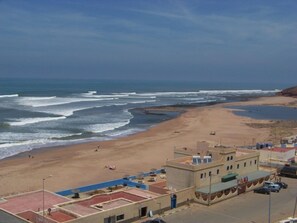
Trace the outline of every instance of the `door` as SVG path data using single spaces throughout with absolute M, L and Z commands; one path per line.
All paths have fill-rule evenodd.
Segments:
M 176 208 L 177 200 L 177 196 L 174 194 L 172 194 L 171 197 L 171 209 Z
M 146 217 L 147 213 L 147 207 L 142 207 L 140 210 L 140 217 Z

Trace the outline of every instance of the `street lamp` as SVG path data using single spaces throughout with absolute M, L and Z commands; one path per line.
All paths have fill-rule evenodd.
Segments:
M 269 189 L 270 190 L 269 197 L 269 204 L 268 217 L 268 223 L 271 223 L 271 190 Z
M 212 176 L 217 176 L 217 175 L 210 173 L 209 176 L 209 187 L 208 202 L 208 206 L 210 206 L 211 202 L 211 196 L 212 182 Z
M 297 203 L 297 197 L 296 195 L 295 205 L 293 213 L 293 218 L 295 218 L 295 215 Z
M 270 190 L 269 197 L 268 213 L 268 223 L 271 223 L 271 190 L 269 189 Z M 269 152 L 270 150 L 269 154 L 270 158 L 269 160 L 270 170 L 270 175 L 269 177 L 271 181 L 272 168 L 271 157 L 272 153 L 271 155 L 272 152 L 271 147 L 268 147 Z
M 43 181 L 43 191 L 42 189 L 43 193 L 43 202 L 42 217 L 43 221 L 41 222 L 44 222 L 44 214 L 45 200 L 45 180 L 52 177 L 52 175 L 50 175 L 42 179 Z

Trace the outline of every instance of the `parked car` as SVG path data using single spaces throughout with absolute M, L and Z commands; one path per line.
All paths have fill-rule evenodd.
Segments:
M 297 178 L 297 166 L 289 166 L 287 165 L 283 167 L 280 170 L 279 175 L 282 176 Z
M 263 187 L 264 186 L 269 186 L 276 185 L 275 182 L 271 181 L 264 181 Z
M 287 184 L 283 182 L 276 182 L 275 184 L 279 185 L 281 188 L 287 189 L 288 188 L 288 184 Z
M 273 192 L 279 192 L 280 190 L 281 189 L 279 185 L 275 184 L 267 186 L 270 191 Z
M 277 184 L 271 181 L 265 181 L 264 183 L 264 187 L 266 187 L 271 188 L 269 189 L 273 192 L 279 192 L 281 188 L 280 185 Z
M 254 189 L 255 194 L 256 193 L 269 194 L 270 194 L 270 189 L 267 187 L 262 187 Z
M 144 222 L 142 223 L 166 223 L 163 219 L 159 218 L 154 218 L 156 219 L 151 219 Z

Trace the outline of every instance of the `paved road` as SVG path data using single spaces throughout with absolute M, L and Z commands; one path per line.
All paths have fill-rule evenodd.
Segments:
M 260 194 L 249 192 L 213 205 L 209 207 L 198 204 L 194 204 L 189 208 L 163 217 L 164 220 L 169 223 L 222 223 L 264 223 L 268 222 L 269 200 L 269 195 Z M 289 185 L 288 189 L 283 189 L 278 193 L 271 193 L 271 223 L 277 222 L 280 220 L 285 219 L 293 214 L 295 202 L 297 194 L 297 179 L 283 178 L 281 179 Z M 295 215 L 297 217 L 297 209 Z

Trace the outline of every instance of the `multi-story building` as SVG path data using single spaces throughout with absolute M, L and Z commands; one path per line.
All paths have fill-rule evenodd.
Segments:
M 195 188 L 196 194 L 195 198 L 198 202 L 210 204 L 236 195 L 253 189 L 263 183 L 264 179 L 269 179 L 270 172 L 260 171 L 259 168 L 259 152 L 254 150 L 247 150 L 231 148 L 219 147 L 201 151 L 197 150 L 190 150 L 185 148 L 182 150 L 175 150 L 175 155 L 177 158 L 166 162 L 167 182 L 168 187 L 178 190 L 191 187 Z

